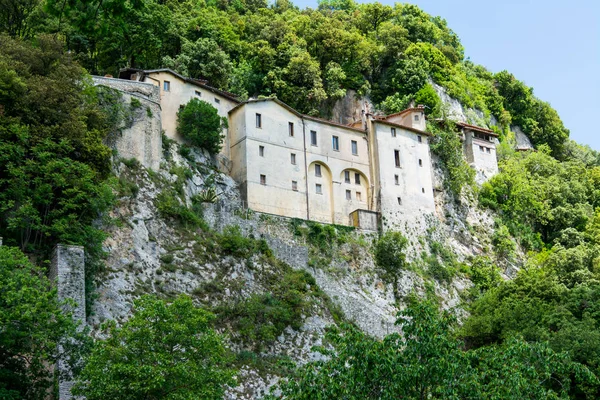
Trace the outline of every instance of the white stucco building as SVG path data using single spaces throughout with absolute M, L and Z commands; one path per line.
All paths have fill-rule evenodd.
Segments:
M 410 229 L 418 226 L 423 227 L 426 217 L 435 213 L 430 147 L 423 106 L 415 107 L 385 117 L 362 112 L 363 120 L 348 126 L 302 114 L 275 98 L 255 99 L 240 103 L 234 95 L 211 87 L 204 81 L 184 77 L 168 69 L 144 71 L 127 69 L 122 71 L 119 78 L 155 84 L 159 88 L 162 113 L 162 127 L 167 137 L 183 142 L 177 133 L 177 111 L 193 98 L 199 98 L 212 104 L 221 116 L 228 118 L 229 128 L 223 132 L 224 142 L 219 159 L 221 169 L 229 174 L 239 183 L 242 196 L 248 208 L 260 212 L 341 225 L 352 225 L 371 230 L 382 229 Z M 493 131 L 458 122 L 466 160 L 485 177 L 497 173 L 496 150 L 496 136 Z

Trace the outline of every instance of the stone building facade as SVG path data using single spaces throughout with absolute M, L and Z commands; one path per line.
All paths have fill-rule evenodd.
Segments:
M 228 118 L 229 128 L 223 132 L 224 141 L 222 150 L 218 157 L 221 169 L 237 181 L 247 207 L 259 212 L 343 225 L 352 225 L 371 230 L 378 228 L 397 229 L 408 224 L 418 224 L 435 211 L 432 173 L 433 169 L 423 107 L 413 107 L 398 113 L 386 116 L 377 116 L 362 110 L 362 120 L 347 126 L 302 114 L 275 98 L 256 99 L 240 102 L 234 95 L 211 87 L 204 81 L 184 77 L 168 69 L 145 71 L 126 69 L 121 72 L 120 78 L 154 85 L 159 90 L 162 115 L 162 127 L 167 137 L 182 142 L 176 131 L 178 110 L 193 98 L 199 98 L 212 104 L 221 116 Z M 488 177 L 497 173 L 495 145 L 497 137 L 492 131 L 470 125 L 459 123 L 460 134 L 463 140 L 465 157 L 474 168 L 482 171 Z

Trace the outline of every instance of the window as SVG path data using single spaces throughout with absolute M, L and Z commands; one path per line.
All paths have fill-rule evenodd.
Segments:
M 486 148 L 486 152 L 489 153 L 491 153 L 491 149 L 490 148 Z
M 216 98 L 214 98 L 214 102 L 218 104 L 220 104 L 220 99 Z
M 354 155 L 358 155 L 357 141 L 353 141 L 355 140 L 351 141 L 351 146 L 353 156 Z
M 310 131 L 311 137 L 311 145 L 313 146 L 317 146 L 317 132 L 315 131 Z
M 400 155 L 399 150 L 394 150 L 395 166 L 399 168 L 400 166 Z
M 358 192 L 357 190 L 356 195 L 356 200 L 358 201 L 362 201 L 361 196 L 361 192 Z
M 199 91 L 195 91 L 195 95 L 199 97 L 203 96 L 201 95 L 203 94 Z
M 351 183 L 350 178 L 350 173 L 349 171 L 345 171 L 344 173 L 345 183 Z
M 422 136 L 418 135 L 417 138 L 419 143 L 422 143 Z
M 355 173 L 355 184 L 359 184 L 360 186 L 360 175 L 359 173 Z
M 419 166 L 422 167 L 423 163 L 422 164 L 422 159 L 419 159 L 418 162 L 419 162 Z
M 419 116 L 420 115 L 416 114 L 414 116 L 414 121 L 419 121 Z
M 322 176 L 321 165 L 317 164 L 315 166 L 315 175 L 316 177 L 320 177 Z
M 256 114 L 256 127 L 258 128 L 262 128 L 262 119 L 261 114 L 257 113 Z
M 259 146 L 259 155 L 260 157 L 264 157 L 264 146 Z
M 338 151 L 339 151 L 339 138 L 336 136 L 332 136 L 332 146 L 333 150 Z
M 292 137 L 294 136 L 294 126 L 293 122 L 289 122 L 288 124 L 289 136 Z
M 396 137 L 396 128 L 391 128 L 391 133 L 392 137 Z
M 322 185 L 320 184 L 316 184 L 315 191 L 316 189 L 316 194 L 322 194 Z
M 183 110 L 185 107 L 185 105 L 180 105 L 179 108 L 179 110 Z
M 425 189 L 423 187 L 422 189 L 422 193 L 425 193 Z
M 346 200 L 351 200 L 351 192 L 350 190 L 346 190 Z
M 291 163 L 292 165 L 296 165 L 296 155 L 295 153 L 291 153 L 291 159 L 290 157 Z
M 398 206 L 399 205 L 403 204 L 402 203 L 401 197 L 397 197 Z
M 164 81 L 163 84 L 163 91 L 168 92 L 170 91 L 170 82 L 168 81 Z
M 399 185 L 399 175 L 394 175 L 394 177 L 395 185 Z
M 266 185 L 266 175 L 262 175 L 261 173 L 260 178 L 260 184 L 262 185 Z
M 484 151 L 484 147 L 483 146 L 479 146 L 480 151 L 484 152 L 482 151 Z
M 297 181 L 292 181 L 292 190 L 294 191 L 298 191 L 298 188 Z

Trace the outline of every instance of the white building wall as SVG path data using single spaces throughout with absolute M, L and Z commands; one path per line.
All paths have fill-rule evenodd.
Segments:
M 270 101 L 249 102 L 233 113 L 243 114 L 246 138 L 247 188 L 247 196 L 248 207 L 256 211 L 305 219 L 307 218 L 305 169 L 301 119 L 297 115 Z M 294 123 L 294 136 L 289 136 L 289 122 Z M 256 113 L 261 115 L 261 127 L 257 127 L 256 120 Z M 265 175 L 265 184 L 261 183 L 260 175 Z M 295 154 L 295 165 L 291 160 L 291 154 Z M 297 182 L 295 191 L 292 185 L 293 181 Z M 259 152 L 262 145 L 263 155 Z
M 474 137 L 473 132 L 467 131 L 465 134 L 465 155 L 468 162 L 479 172 L 481 172 L 488 178 L 498 173 L 498 167 L 496 151 L 496 139 L 492 137 L 491 141 L 486 140 Z
M 369 156 L 367 136 L 365 132 L 347 128 L 312 119 L 305 118 L 306 143 L 307 153 L 309 192 L 309 206 L 311 218 L 321 222 L 333 223 L 343 225 L 351 225 L 349 214 L 357 209 L 370 209 L 371 186 L 372 182 L 369 165 Z M 323 165 L 321 177 L 315 176 L 315 164 Z M 317 135 L 317 146 L 311 144 L 311 131 L 315 131 Z M 338 137 L 339 145 L 339 151 L 333 148 L 333 136 Z M 344 174 L 346 170 L 350 172 L 350 183 L 345 183 Z M 357 154 L 352 154 L 352 140 L 357 143 Z M 316 184 L 321 184 L 323 192 L 320 196 L 316 192 Z M 356 172 L 360 175 L 360 183 L 356 184 L 355 177 Z M 346 190 L 350 190 L 350 201 L 346 196 Z M 360 192 L 360 201 L 356 196 Z
M 377 189 L 379 196 L 378 202 L 382 220 L 382 228 L 388 229 L 404 227 L 426 214 L 434 213 L 435 209 L 433 193 L 432 177 L 431 173 L 432 169 L 428 138 L 425 133 L 421 134 L 395 126 L 396 137 L 392 137 L 391 126 L 379 121 L 373 121 L 371 125 L 376 147 L 374 161 L 378 177 Z M 399 151 L 400 159 L 400 166 L 396 167 L 395 156 L 395 150 Z M 421 142 L 417 141 L 420 135 Z M 396 174 L 399 178 L 396 183 Z

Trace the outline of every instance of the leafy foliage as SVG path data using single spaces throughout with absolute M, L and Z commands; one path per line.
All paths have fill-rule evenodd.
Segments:
M 169 304 L 146 295 L 134 302 L 134 315 L 120 328 L 113 323 L 105 328 L 106 340 L 96 342 L 73 391 L 90 399 L 198 399 L 219 399 L 223 397 L 225 384 L 232 384 L 232 372 L 226 366 L 228 358 L 222 339 L 211 326 L 213 315 L 193 305 L 192 300 L 182 294 Z
M 219 116 L 217 110 L 211 105 L 205 101 L 194 98 L 182 109 L 178 112 L 177 119 L 178 124 L 177 129 L 178 133 L 188 140 L 194 145 L 207 150 L 212 154 L 217 154 L 220 150 L 223 139 L 222 130 L 228 127 L 227 119 Z
M 57 347 L 64 337 L 76 337 L 75 326 L 70 316 L 63 313 L 55 291 L 40 268 L 34 266 L 20 250 L 14 247 L 0 246 L 0 398 L 11 399 L 46 399 L 55 382 L 54 374 L 47 366 L 56 363 L 58 355 Z M 77 357 L 75 353 L 71 352 L 72 357 Z
M 381 341 L 370 338 L 348 324 L 328 332 L 327 337 L 334 347 L 333 351 L 319 350 L 329 358 L 299 367 L 294 378 L 281 384 L 282 399 L 327 399 L 336 398 L 369 399 L 393 399 L 401 397 L 413 399 L 484 398 L 537 399 L 562 398 L 570 393 L 572 377 L 582 385 L 598 386 L 598 379 L 587 368 L 571 360 L 567 353 L 556 353 L 543 344 L 531 345 L 521 340 L 512 340 L 501 346 L 492 346 L 473 351 L 462 351 L 461 342 L 453 337 L 454 318 L 447 313 L 439 314 L 436 305 L 426 302 L 415 302 L 401 313 L 398 323 L 402 324 L 404 335 L 390 334 Z
M 408 243 L 407 239 L 398 232 L 391 231 L 387 231 L 379 238 L 375 245 L 374 251 L 375 261 L 379 267 L 383 269 L 388 275 L 393 275 L 406 268 L 406 259 L 405 250 Z

